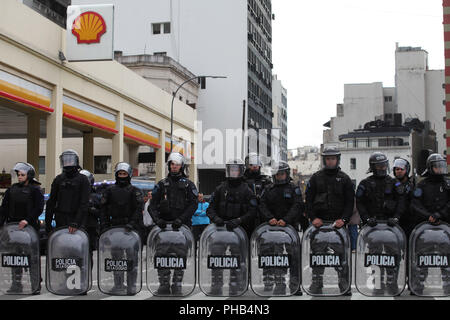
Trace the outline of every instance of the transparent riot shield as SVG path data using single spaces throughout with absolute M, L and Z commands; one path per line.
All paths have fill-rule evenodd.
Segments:
M 450 256 L 450 225 L 442 221 L 439 225 L 435 225 L 425 222 L 418 225 L 411 234 L 409 245 L 409 286 L 411 291 L 418 296 L 450 296 L 450 268 L 449 264 Z
M 357 238 L 356 267 L 356 287 L 359 292 L 366 296 L 397 296 L 401 294 L 405 287 L 406 281 L 406 236 L 403 230 L 398 226 L 392 226 L 387 225 L 386 221 L 378 221 L 377 225 L 373 227 L 367 225 L 363 227 Z
M 350 240 L 348 232 L 345 227 L 337 229 L 333 226 L 333 222 L 324 221 L 324 224 L 319 228 L 311 226 L 305 231 L 302 241 L 302 286 L 307 294 L 315 296 L 337 296 L 342 295 L 350 290 L 351 280 L 351 255 Z
M 60 227 L 50 234 L 48 241 L 46 268 L 46 286 L 49 292 L 58 295 L 72 296 L 77 295 L 86 294 L 91 285 L 91 265 L 89 249 L 89 241 L 87 233 L 83 230 L 79 229 L 73 234 L 69 233 L 68 227 Z
M 101 234 L 98 244 L 98 286 L 100 291 L 106 294 L 113 295 L 134 295 L 141 291 L 142 284 L 141 277 L 142 271 L 141 254 L 142 246 L 140 237 L 136 231 L 127 229 L 123 226 L 116 226 L 105 231 Z
M 288 225 L 284 227 L 274 226 L 264 223 L 257 228 L 253 233 L 250 241 L 251 245 L 251 287 L 255 294 L 259 296 L 289 296 L 294 294 L 299 289 L 300 283 L 300 240 L 297 232 L 293 227 Z
M 219 227 L 214 224 L 210 224 L 203 232 L 200 239 L 199 256 L 199 282 L 201 291 L 209 296 L 240 296 L 248 289 L 248 257 L 249 253 L 248 238 L 245 231 L 240 227 L 238 227 L 229 232 L 225 227 Z
M 9 223 L 0 228 L 0 251 L 2 264 L 0 270 L 0 291 L 4 294 L 32 294 L 36 292 L 40 289 L 40 262 L 39 237 L 34 227 L 28 226 L 19 231 L 18 223 Z
M 189 228 L 184 225 L 177 229 L 173 229 L 170 223 L 166 228 L 161 229 L 156 225 L 150 232 L 147 241 L 147 287 L 153 295 L 160 296 L 186 296 L 192 293 L 196 284 L 195 245 L 192 233 Z

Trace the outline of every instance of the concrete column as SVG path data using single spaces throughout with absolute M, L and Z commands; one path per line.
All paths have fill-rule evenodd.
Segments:
M 61 172 L 60 168 L 59 157 L 62 152 L 62 144 L 63 114 L 63 88 L 58 85 L 53 92 L 51 104 L 55 111 L 47 117 L 46 130 L 46 146 L 45 169 L 45 192 L 49 193 L 51 188 L 51 184 L 56 176 Z
M 40 176 L 39 175 L 39 159 L 40 137 L 40 118 L 36 115 L 28 115 L 27 118 L 27 162 L 34 166 L 36 173 L 36 177 Z
M 85 169 L 91 172 L 92 173 L 94 173 L 94 135 L 92 131 L 90 132 L 83 132 L 83 169 Z
M 157 182 L 164 178 L 166 176 L 165 149 L 165 136 L 166 134 L 164 130 L 160 130 L 160 140 L 161 148 L 159 149 L 155 149 L 156 151 L 156 178 L 156 182 Z
M 138 159 L 138 153 L 139 145 L 135 144 L 128 144 L 128 162 L 133 169 L 138 169 L 138 164 L 139 166 Z
M 119 112 L 116 117 L 116 130 L 118 130 L 118 133 L 114 135 L 113 139 L 112 140 L 112 168 L 111 179 L 115 179 L 114 173 L 114 169 L 116 165 L 118 162 L 122 162 L 124 158 L 124 116 L 123 112 Z

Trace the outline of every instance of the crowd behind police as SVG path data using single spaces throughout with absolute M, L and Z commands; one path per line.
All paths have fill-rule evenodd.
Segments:
M 382 153 L 376 152 L 369 157 L 369 177 L 361 181 L 356 189 L 348 175 L 339 168 L 341 152 L 335 147 L 326 147 L 322 153 L 322 168 L 311 177 L 307 185 L 304 197 L 299 186 L 293 183 L 289 166 L 286 162 L 280 161 L 270 177 L 262 174 L 260 157 L 254 153 L 249 154 L 244 161 L 235 158 L 226 163 L 226 179 L 213 192 L 208 203 L 186 175 L 186 161 L 180 153 L 170 153 L 167 163 L 168 175 L 156 184 L 152 192 L 144 198 L 140 190 L 131 185 L 132 168 L 128 163 L 122 162 L 115 165 L 115 184 L 94 191 L 94 176 L 88 170 L 81 170 L 78 154 L 73 150 L 66 150 L 60 155 L 61 174 L 54 179 L 46 206 L 45 227 L 49 235 L 53 230 L 52 221 L 56 221 L 56 228 L 67 227 L 72 234 L 82 227 L 88 232 L 91 252 L 96 249 L 99 234 L 108 228 L 119 225 L 139 232 L 144 243 L 150 229 L 156 225 L 163 230 L 170 224 L 174 230 L 184 225 L 192 228 L 196 242 L 207 225 L 213 223 L 231 230 L 240 226 L 245 230 L 249 238 L 256 227 L 263 223 L 284 227 L 288 224 L 303 232 L 310 224 L 319 229 L 325 222 L 332 222 L 335 228 L 346 228 L 355 210 L 359 212 L 362 225 L 374 226 L 381 220 L 386 221 L 390 226 L 399 225 L 409 237 L 415 226 L 425 220 L 436 225 L 442 221 L 450 222 L 450 182 L 447 178 L 447 160 L 439 154 L 433 154 L 428 157 L 423 179 L 416 184 L 410 175 L 410 164 L 406 159 L 398 158 L 393 163 L 394 178 L 390 176 L 388 158 Z M 18 181 L 7 190 L 0 208 L 0 225 L 15 221 L 21 229 L 28 225 L 39 231 L 38 218 L 44 208 L 44 198 L 33 165 L 19 161 L 14 168 Z M 158 292 L 164 294 L 181 292 L 182 270 L 172 273 L 162 270 L 158 274 L 160 285 Z M 314 269 L 310 292 L 320 294 L 323 286 L 323 269 Z M 21 271 L 13 274 L 11 292 L 20 292 Z M 221 292 L 221 277 L 213 274 L 211 292 L 216 294 Z M 264 275 L 264 287 L 281 286 L 269 272 Z M 237 289 L 238 282 L 230 283 L 230 290 Z M 296 294 L 301 295 L 300 288 Z

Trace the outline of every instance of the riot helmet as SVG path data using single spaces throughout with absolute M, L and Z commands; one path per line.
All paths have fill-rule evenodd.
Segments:
M 245 162 L 240 159 L 231 159 L 233 160 L 229 160 L 226 164 L 226 178 L 230 180 L 237 180 L 242 178 L 244 174 L 245 170 Z
M 441 155 L 437 153 L 433 153 L 427 158 L 426 165 L 426 169 L 423 175 L 427 174 L 427 173 L 434 176 L 445 175 L 446 175 L 448 171 L 447 166 L 446 158 Z
M 79 157 L 78 153 L 74 150 L 72 149 L 68 149 L 61 154 L 59 158 L 60 160 L 60 166 L 61 168 L 74 167 L 79 168 Z
M 186 162 L 184 157 L 181 153 L 177 152 L 172 152 L 169 156 L 167 162 L 168 171 L 170 176 L 178 176 L 185 175 L 184 169 L 185 171 L 185 166 Z M 171 172 L 171 163 L 173 162 L 180 165 L 181 165 L 180 171 L 176 173 Z
M 272 166 L 272 179 L 274 184 L 285 184 L 289 182 L 290 182 L 290 168 L 287 162 L 283 161 L 280 161 Z M 279 177 L 279 175 L 285 173 L 287 174 L 283 177 Z
M 394 160 L 393 167 L 394 177 L 395 175 L 397 179 L 396 172 L 395 168 L 400 168 L 406 170 L 405 177 L 409 177 L 410 169 L 410 165 L 409 161 L 403 158 L 398 158 Z
M 388 159 L 385 154 L 384 154 L 380 152 L 375 152 L 370 156 L 369 161 L 369 168 L 367 172 L 367 173 L 372 172 L 375 176 L 379 177 L 383 177 L 387 176 L 390 171 L 389 168 L 389 164 Z
M 340 161 L 341 153 L 336 146 L 326 146 L 321 154 L 322 158 L 322 163 L 324 168 L 326 169 L 333 170 L 338 168 L 340 164 Z M 336 156 L 337 160 L 336 165 L 331 167 L 327 166 L 326 161 L 326 157 L 328 157 L 329 156 Z
M 115 169 L 115 175 L 116 179 L 118 176 L 118 172 L 121 171 L 125 171 L 131 179 L 132 171 L 132 169 L 130 165 L 128 163 L 124 162 L 120 162 L 116 164 Z
M 17 162 L 19 163 L 16 163 L 13 169 L 13 170 L 17 176 L 19 172 L 25 173 L 27 177 L 28 182 L 34 182 L 38 184 L 40 184 L 35 178 L 36 173 L 34 168 L 31 164 L 22 162 Z
M 80 175 L 81 174 L 85 175 L 88 179 L 91 185 L 93 185 L 95 181 L 94 175 L 89 171 L 84 169 L 80 171 Z

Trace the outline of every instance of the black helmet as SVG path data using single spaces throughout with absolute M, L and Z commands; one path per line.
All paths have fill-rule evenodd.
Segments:
M 13 169 L 16 174 L 20 171 L 25 172 L 27 176 L 27 180 L 30 182 L 34 182 L 40 184 L 35 178 L 36 173 L 34 168 L 31 164 L 22 162 L 17 162 L 19 163 L 16 163 Z
M 79 157 L 78 153 L 74 150 L 70 149 L 68 149 L 61 154 L 59 158 L 60 160 L 60 164 L 61 168 L 68 167 L 75 167 L 79 168 Z
M 94 175 L 89 171 L 84 169 L 79 172 L 79 173 L 85 175 L 88 179 L 91 185 L 93 185 L 95 181 Z
M 426 169 L 424 173 L 421 175 L 426 175 L 427 173 L 431 175 L 446 175 L 448 171 L 447 166 L 446 158 L 441 155 L 437 153 L 433 153 L 427 158 L 426 165 Z M 436 173 L 434 169 L 436 169 Z
M 406 177 L 408 177 L 410 172 L 410 164 L 407 159 L 402 158 L 398 158 L 394 160 L 393 166 L 394 176 L 395 174 L 395 168 L 399 168 L 407 170 L 406 171 Z
M 119 171 L 123 171 L 127 172 L 129 177 L 131 178 L 132 174 L 132 168 L 128 163 L 124 162 L 120 162 L 116 164 L 115 169 L 115 176 L 117 179 L 118 173 Z
M 274 184 L 285 184 L 289 182 L 290 182 L 290 168 L 287 162 L 283 161 L 279 161 L 279 162 L 272 166 L 272 179 Z M 276 175 L 279 173 L 283 173 L 281 172 L 286 172 L 286 178 L 282 180 L 280 180 L 276 179 Z
M 226 178 L 231 180 L 235 180 L 240 179 L 243 177 L 245 170 L 245 162 L 240 159 L 231 159 L 233 160 L 229 160 L 226 164 Z
M 326 169 L 335 169 L 339 167 L 340 163 L 341 152 L 339 150 L 336 146 L 329 146 L 325 147 L 322 153 L 321 152 L 323 167 Z M 326 166 L 325 156 L 336 156 L 337 158 L 337 162 L 336 167 L 330 168 Z
M 184 173 L 185 168 L 185 164 L 186 162 L 184 157 L 181 153 L 177 152 L 172 152 L 169 156 L 167 162 L 167 164 L 169 175 L 173 175 L 170 170 L 170 165 L 172 161 L 176 163 L 181 164 L 181 168 L 179 173 L 174 175 L 185 175 L 185 171 Z
M 389 164 L 388 159 L 385 154 L 384 154 L 380 152 L 375 152 L 370 156 L 369 161 L 369 168 L 367 172 L 367 173 L 372 172 L 376 176 L 380 177 L 384 177 L 388 175 L 389 171 Z

